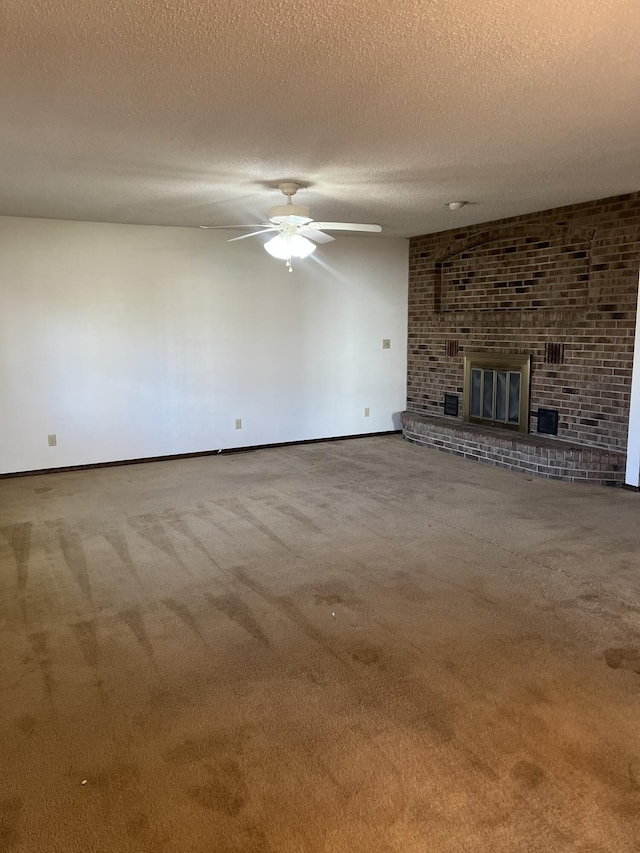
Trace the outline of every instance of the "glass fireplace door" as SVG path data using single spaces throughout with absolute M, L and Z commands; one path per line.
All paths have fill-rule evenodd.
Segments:
M 473 353 L 464 353 L 464 405 L 463 414 L 464 420 L 521 431 L 528 431 L 529 399 L 530 357 L 521 355 Z
M 520 371 L 512 371 L 473 367 L 471 371 L 470 394 L 470 417 L 476 420 L 482 420 L 501 425 L 518 427 L 520 423 L 520 397 L 522 384 Z

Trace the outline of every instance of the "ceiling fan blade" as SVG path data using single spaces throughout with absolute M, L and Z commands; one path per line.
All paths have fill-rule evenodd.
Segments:
M 270 221 L 274 224 L 280 225 L 281 224 L 287 224 L 301 226 L 308 224 L 313 220 L 309 217 L 293 214 L 290 215 L 279 214 L 270 217 Z
M 268 223 L 253 223 L 249 224 L 223 225 L 216 226 L 212 226 L 200 225 L 198 227 L 205 230 L 224 229 L 254 228 L 264 228 L 268 226 Z
M 318 243 L 327 243 L 336 240 L 333 236 L 325 233 L 316 228 L 300 227 L 298 233 Z
M 226 242 L 232 242 L 244 239 L 264 233 L 269 232 L 277 231 L 281 230 L 279 226 L 270 226 L 272 227 L 265 228 L 259 231 L 256 231 L 241 235 L 237 237 L 231 238 Z
M 308 228 L 318 228 L 324 230 L 358 231 L 365 232 L 373 232 L 378 233 L 382 231 L 382 226 L 375 224 L 349 223 L 340 222 L 313 222 L 309 224 Z

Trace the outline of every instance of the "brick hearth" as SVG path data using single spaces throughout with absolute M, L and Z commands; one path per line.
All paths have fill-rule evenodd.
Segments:
M 483 427 L 476 424 L 464 423 L 451 418 L 427 416 L 404 412 L 402 416 L 404 437 L 411 442 L 475 460 L 548 478 L 611 486 L 623 485 L 624 479 L 625 454 L 600 448 L 594 448 L 537 435 L 518 433 L 509 430 Z

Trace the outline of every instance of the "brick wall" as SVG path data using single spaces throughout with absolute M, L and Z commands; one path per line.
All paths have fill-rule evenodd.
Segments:
M 560 410 L 558 438 L 611 449 L 625 449 L 627 431 L 640 254 L 640 193 L 635 193 L 414 238 L 410 241 L 407 411 L 420 414 L 442 416 L 444 393 L 462 394 L 464 351 L 532 354 L 530 431 L 535 432 L 537 406 Z M 560 355 L 563 363 L 548 363 L 548 359 Z M 565 344 L 554 349 L 550 344 Z

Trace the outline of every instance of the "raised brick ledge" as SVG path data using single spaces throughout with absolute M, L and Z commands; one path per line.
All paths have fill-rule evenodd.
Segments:
M 623 485 L 626 456 L 622 452 L 548 438 L 540 435 L 519 433 L 462 422 L 451 418 L 428 416 L 405 411 L 402 415 L 403 433 L 405 439 L 417 444 L 501 467 L 549 478 L 611 486 Z

